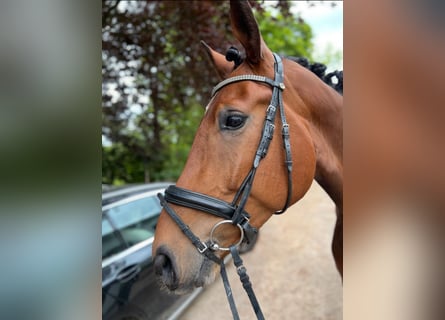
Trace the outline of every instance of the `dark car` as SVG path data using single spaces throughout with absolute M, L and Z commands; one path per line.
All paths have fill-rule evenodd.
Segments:
M 152 246 L 156 226 L 161 210 L 157 194 L 173 183 L 153 183 L 142 185 L 119 187 L 119 188 L 102 185 L 102 316 L 104 320 L 176 319 L 202 290 L 202 288 L 198 288 L 190 294 L 182 296 L 168 294 L 160 289 L 153 269 L 152 254 Z M 255 244 L 253 241 L 250 245 L 243 244 L 239 247 L 241 253 L 251 250 Z
M 157 196 L 157 192 L 163 192 L 170 183 L 155 183 L 114 189 L 109 187 L 103 188 L 102 203 L 102 317 L 107 320 L 122 319 L 175 319 L 202 290 L 197 289 L 189 295 L 179 296 L 167 294 L 160 289 L 153 270 L 152 255 L 152 246 L 156 225 L 161 209 Z

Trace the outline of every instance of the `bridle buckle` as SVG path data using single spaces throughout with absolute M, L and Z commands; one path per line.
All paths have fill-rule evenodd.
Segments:
M 202 246 L 198 247 L 197 245 L 197 249 L 200 254 L 203 254 L 208 248 L 208 246 L 206 245 L 207 244 L 201 241 L 200 244 Z

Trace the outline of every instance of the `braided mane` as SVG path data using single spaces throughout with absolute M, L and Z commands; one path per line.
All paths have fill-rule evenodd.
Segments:
M 320 79 L 342 95 L 343 95 L 343 71 L 338 71 L 338 70 L 325 74 L 327 68 L 325 64 L 314 62 L 316 63 L 310 63 L 308 59 L 303 57 L 285 57 L 288 59 L 297 63 L 306 68 L 312 72 L 320 78 Z M 338 80 L 334 83 L 333 81 L 334 76 Z

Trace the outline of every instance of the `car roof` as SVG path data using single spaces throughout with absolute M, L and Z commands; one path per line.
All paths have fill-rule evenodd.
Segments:
M 124 186 L 102 188 L 103 192 L 102 193 L 102 206 L 106 205 L 137 194 L 155 190 L 160 189 L 165 189 L 170 185 L 175 183 L 169 182 L 157 182 L 153 183 L 130 185 L 122 185 Z

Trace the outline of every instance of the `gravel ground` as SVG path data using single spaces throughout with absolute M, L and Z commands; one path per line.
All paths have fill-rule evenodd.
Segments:
M 342 319 L 342 284 L 331 254 L 331 242 L 335 220 L 335 205 L 315 181 L 306 196 L 282 215 L 272 217 L 263 227 L 260 232 L 260 237 L 254 250 L 244 255 L 243 259 L 258 299 L 266 319 L 308 319 L 312 320 L 319 319 L 333 320 Z M 230 310 L 221 280 L 218 278 L 215 283 L 206 288 L 181 317 L 181 320 L 231 319 Z M 229 262 L 228 271 L 233 293 L 241 319 L 256 319 L 247 297 L 240 283 L 232 262 Z

